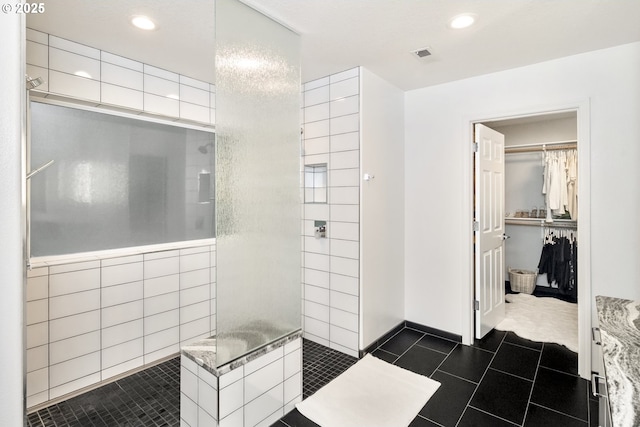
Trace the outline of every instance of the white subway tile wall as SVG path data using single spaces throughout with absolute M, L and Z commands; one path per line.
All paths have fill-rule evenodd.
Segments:
M 303 84 L 303 126 L 304 165 L 328 163 L 328 204 L 305 204 L 303 210 L 302 232 L 303 236 L 303 323 L 304 337 L 353 356 L 358 356 L 359 274 L 359 208 L 360 186 L 360 98 L 359 67 Z M 315 220 L 327 221 L 327 239 L 316 239 L 314 225 Z
M 84 77 L 57 71 L 54 69 L 50 69 L 49 76 L 48 85 L 50 93 L 63 94 L 75 98 L 97 102 L 100 102 L 100 85 L 99 81 L 94 80 Z
M 139 91 L 144 91 L 144 74 L 139 71 L 122 66 L 116 65 L 105 61 L 103 55 L 101 65 L 101 80 L 103 83 L 107 83 Z
M 95 55 L 92 57 L 85 56 L 79 53 L 55 48 L 50 45 L 49 50 L 49 68 L 63 73 L 77 76 L 92 80 L 100 81 L 100 59 L 95 59 Z
M 182 354 L 181 358 L 180 381 L 181 398 L 180 399 L 180 410 L 181 424 L 186 423 L 187 426 L 198 426 L 198 420 L 199 401 L 198 397 L 199 393 L 198 384 L 198 365 Z M 202 408 L 206 410 L 211 410 L 207 405 L 203 404 Z
M 49 267 L 43 267 L 28 271 L 26 291 L 26 296 L 27 360 L 27 404 L 49 400 L 49 319 L 48 315 Z
M 48 51 L 47 45 L 45 39 L 45 44 L 43 44 L 29 40 L 27 40 L 27 55 L 26 59 L 29 64 L 40 67 L 44 68 L 48 68 L 49 64 Z
M 144 110 L 144 93 L 140 91 L 102 82 L 101 87 L 101 100 L 106 104 L 117 105 L 135 110 Z
M 219 377 L 215 376 L 185 356 L 181 356 L 181 385 L 180 408 L 181 425 L 186 427 L 207 426 L 228 426 L 267 427 L 273 424 L 302 400 L 302 339 L 298 338 L 259 357 Z
M 27 407 L 33 407 L 140 367 L 179 352 L 179 345 L 216 334 L 213 308 L 215 304 L 215 245 L 207 245 L 179 250 L 171 250 L 114 258 L 41 267 L 29 270 L 27 280 Z
M 27 46 L 26 51 L 27 73 L 32 78 L 40 77 L 45 81 L 36 91 L 69 97 L 84 101 L 90 101 L 100 105 L 120 107 L 135 111 L 161 115 L 209 125 L 215 124 L 215 88 L 212 84 L 168 71 L 68 40 L 31 29 L 26 29 Z

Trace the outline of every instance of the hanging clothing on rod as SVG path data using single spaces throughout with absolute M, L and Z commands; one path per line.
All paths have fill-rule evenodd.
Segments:
M 577 239 L 574 231 L 567 229 L 558 229 L 549 227 L 545 228 L 544 239 L 544 243 L 538 267 L 538 274 L 547 274 L 547 283 L 554 288 L 553 283 L 557 284 L 558 292 L 572 301 L 577 303 Z
M 577 220 L 578 213 L 577 212 L 577 150 L 568 150 L 566 155 L 567 157 L 567 182 L 568 202 L 567 209 L 572 219 Z
M 544 165 L 543 187 L 542 192 L 545 196 L 545 202 L 547 207 L 546 222 L 553 222 L 553 217 L 564 217 L 568 211 L 571 219 L 577 220 L 577 150 L 563 150 L 561 151 L 545 151 L 543 155 Z

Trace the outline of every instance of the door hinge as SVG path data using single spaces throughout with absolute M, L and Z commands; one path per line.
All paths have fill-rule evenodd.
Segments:
M 472 145 L 473 151 L 474 153 L 479 151 L 479 144 L 477 142 L 473 142 Z
M 479 228 L 479 223 L 478 221 L 474 221 L 473 224 L 473 231 L 479 231 L 480 227 Z
M 475 311 L 479 311 L 480 307 L 480 304 L 478 300 L 475 300 L 474 303 L 474 309 Z

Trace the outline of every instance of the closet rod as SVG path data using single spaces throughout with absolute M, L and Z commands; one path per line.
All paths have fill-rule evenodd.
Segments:
M 577 222 L 573 221 L 574 222 L 557 222 L 555 221 L 551 223 L 546 223 L 542 224 L 542 227 L 547 228 L 556 228 L 577 229 Z
M 567 220 L 557 219 L 552 222 L 547 222 L 543 219 L 523 218 L 519 218 L 509 217 L 505 219 L 505 225 L 512 225 L 537 226 L 547 228 L 562 228 L 577 229 L 577 221 L 573 220 Z
M 527 144 L 515 145 L 509 146 L 505 146 L 505 154 L 513 153 L 534 152 L 547 151 L 558 150 L 577 149 L 577 141 L 573 140 L 569 140 L 567 141 L 560 141 L 543 143 Z

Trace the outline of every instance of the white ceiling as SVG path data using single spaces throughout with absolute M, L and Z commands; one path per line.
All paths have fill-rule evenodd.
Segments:
M 301 34 L 302 78 L 305 82 L 360 65 L 364 66 L 400 88 L 408 90 L 516 67 L 640 40 L 640 0 L 285 0 L 243 0 L 248 4 Z M 57 0 L 47 3 L 45 13 L 28 15 L 26 26 L 199 79 L 212 81 L 214 71 L 214 0 Z M 450 18 L 465 11 L 477 14 L 477 23 L 468 29 L 452 30 L 446 26 Z M 144 33 L 129 24 L 128 17 L 137 14 L 150 15 L 158 24 L 157 30 Z M 420 60 L 409 52 L 428 46 L 432 56 Z

